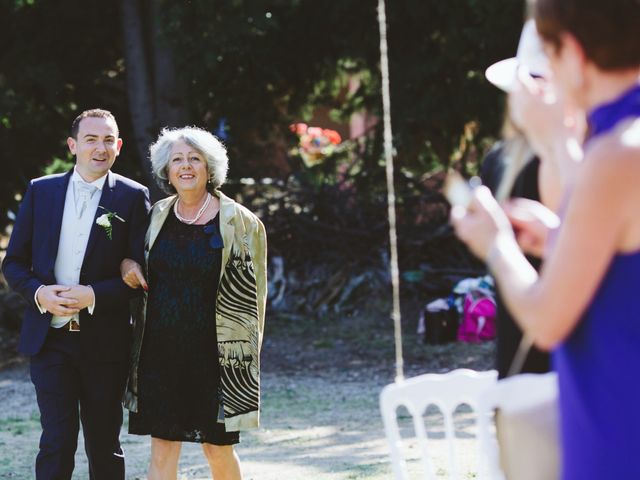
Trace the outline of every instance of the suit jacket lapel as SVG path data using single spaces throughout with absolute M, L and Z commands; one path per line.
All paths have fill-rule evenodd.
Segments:
M 100 216 L 106 213 L 106 210 L 113 211 L 112 205 L 114 201 L 115 193 L 115 177 L 109 172 L 106 174 L 108 175 L 103 187 L 98 207 L 95 214 L 83 260 L 83 265 L 90 254 L 94 246 L 99 235 L 107 235 L 103 228 L 96 224 L 96 219 Z M 112 224 L 120 220 L 112 219 Z
M 49 248 L 51 252 L 49 256 L 51 263 L 49 270 L 53 273 L 53 271 L 58 250 L 66 196 L 68 186 L 73 170 L 71 170 L 66 174 L 58 178 L 51 192 L 51 201 L 50 205 L 51 209 L 51 234 L 49 238 L 50 243 Z

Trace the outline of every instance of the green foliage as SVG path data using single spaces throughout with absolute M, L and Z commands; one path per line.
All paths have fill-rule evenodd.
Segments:
M 162 41 L 175 52 L 176 69 L 185 86 L 184 99 L 191 123 L 214 130 L 224 118 L 232 162 L 231 178 L 282 176 L 300 169 L 286 154 L 293 141 L 287 130 L 289 123 L 310 116 L 317 104 L 330 108 L 333 120 L 348 121 L 352 114 L 363 110 L 380 115 L 379 40 L 375 0 L 252 0 L 175 2 L 168 0 L 138 0 L 143 15 L 149 15 L 152 2 L 158 2 Z M 132 142 L 119 2 L 59 0 L 0 0 L 0 118 L 1 159 L 5 168 L 0 189 L 0 212 L 13 205 L 15 193 L 23 190 L 29 178 L 39 175 L 45 160 L 66 155 L 65 141 L 72 118 L 83 109 L 99 106 L 114 111 L 126 143 L 115 169 L 140 179 L 140 162 Z M 417 176 L 457 161 L 470 171 L 486 139 L 496 135 L 502 118 L 501 94 L 484 80 L 483 71 L 491 62 L 514 54 L 522 18 L 522 2 L 510 0 L 395 0 L 387 2 L 394 135 L 398 165 L 409 175 Z M 359 166 L 362 183 L 383 186 L 378 125 Z M 357 90 L 349 92 L 347 87 L 354 77 L 359 81 Z M 46 171 L 63 166 L 58 162 Z
M 379 88 L 379 36 L 374 1 L 336 2 L 332 0 L 300 1 L 239 1 L 220 4 L 199 0 L 190 2 L 190 8 L 166 1 L 166 35 L 184 55 L 179 57 L 180 68 L 191 80 L 188 94 L 194 117 L 213 124 L 222 117 L 228 120 L 231 147 L 242 164 L 232 166 L 238 176 L 259 176 L 272 174 L 272 166 L 263 157 L 282 134 L 293 117 L 309 119 L 316 104 L 332 107 L 332 119 L 347 121 L 353 113 L 364 110 L 380 113 Z M 501 94 L 484 80 L 483 70 L 494 61 L 514 54 L 522 17 L 522 3 L 511 0 L 478 1 L 474 0 L 398 0 L 386 3 L 388 10 L 393 121 L 399 163 L 416 172 L 448 165 L 452 161 L 474 162 L 485 137 L 495 135 L 502 120 Z M 348 78 L 359 77 L 359 89 L 345 95 Z M 198 24 L 185 35 L 184 27 Z M 368 165 L 373 168 L 377 161 L 372 158 Z
M 17 1 L 0 1 L 0 44 L 4 46 L 0 59 L 0 159 L 3 169 L 0 191 L 0 228 L 9 221 L 4 212 L 9 208 L 16 209 L 14 194 L 24 192 L 29 179 L 41 175 L 50 159 L 67 155 L 66 140 L 72 120 L 83 109 L 98 106 L 109 109 L 119 118 L 127 119 L 125 92 L 110 75 L 111 70 L 115 69 L 122 49 L 118 34 L 118 17 L 114 2 L 103 2 L 88 0 L 82 2 L 37 0 Z M 126 121 L 120 127 L 127 128 Z
M 282 168 L 276 169 L 266 156 L 277 155 L 273 148 L 284 136 L 290 122 L 305 110 L 308 114 L 318 102 L 335 101 L 335 95 L 345 80 L 344 72 L 364 70 L 376 65 L 376 56 L 367 59 L 370 44 L 366 36 L 376 32 L 375 6 L 359 2 L 311 1 L 244 1 L 212 3 L 206 0 L 193 0 L 188 9 L 174 2 L 165 1 L 166 36 L 182 54 L 176 58 L 180 71 L 190 80 L 187 93 L 193 116 L 201 123 L 215 126 L 219 118 L 225 118 L 229 126 L 229 145 L 238 163 L 232 163 L 232 175 L 245 176 L 282 175 Z M 198 25 L 185 35 L 185 26 Z
M 463 155 L 472 146 L 479 146 L 480 139 L 489 135 L 495 135 L 503 117 L 500 93 L 484 79 L 484 69 L 495 61 L 515 54 L 515 47 L 522 22 L 522 3 L 511 0 L 458 0 L 440 1 L 401 0 L 388 3 L 390 66 L 393 121 L 400 164 L 424 168 L 436 159 L 441 164 L 447 164 L 458 150 L 467 125 L 473 125 L 476 130 L 464 147 Z
M 59 158 L 55 157 L 51 163 L 46 166 L 43 170 L 43 175 L 48 175 L 67 172 L 72 168 L 74 164 L 73 160 L 68 158 L 64 159 Z

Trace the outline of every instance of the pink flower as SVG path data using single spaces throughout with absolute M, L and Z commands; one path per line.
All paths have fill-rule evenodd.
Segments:
M 337 144 L 341 143 L 341 137 L 337 131 L 328 129 L 324 129 L 323 131 L 323 135 L 333 144 Z
M 298 135 L 298 148 L 296 153 L 300 155 L 304 163 L 309 168 L 321 163 L 325 158 L 333 153 L 335 149 L 334 145 L 341 143 L 341 137 L 337 131 L 318 127 L 311 127 L 303 123 L 296 123 L 289 126 L 290 130 Z
M 318 127 L 309 127 L 307 130 L 307 134 L 308 134 L 314 137 L 319 137 L 323 135 L 323 129 Z
M 304 123 L 296 123 L 289 126 L 290 130 L 298 135 L 302 135 L 306 133 L 308 128 L 308 125 Z

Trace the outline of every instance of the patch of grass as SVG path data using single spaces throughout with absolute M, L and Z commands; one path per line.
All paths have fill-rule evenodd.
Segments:
M 388 464 L 376 463 L 370 463 L 368 464 L 348 465 L 349 472 L 346 479 L 351 480 L 362 479 L 366 478 L 367 479 L 388 478 L 389 472 L 389 468 Z
M 330 349 L 334 347 L 334 342 L 329 339 L 319 339 L 321 340 L 317 340 L 312 343 L 313 347 L 321 349 Z
M 25 434 L 40 428 L 37 416 L 32 416 L 27 418 L 17 417 L 11 417 L 1 420 L 0 421 L 0 431 L 12 433 L 14 436 Z

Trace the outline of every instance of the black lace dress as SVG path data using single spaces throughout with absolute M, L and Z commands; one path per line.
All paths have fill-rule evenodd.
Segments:
M 179 221 L 171 211 L 162 228 L 149 255 L 149 291 L 146 320 L 139 369 L 139 388 L 138 412 L 129 414 L 129 432 L 133 434 L 150 435 L 161 439 L 226 445 L 239 443 L 239 432 L 225 432 L 220 397 L 220 378 L 215 319 L 215 306 L 221 268 L 221 253 L 220 242 L 212 241 L 212 235 L 220 238 L 218 216 L 206 226 L 185 224 Z

